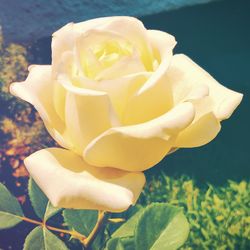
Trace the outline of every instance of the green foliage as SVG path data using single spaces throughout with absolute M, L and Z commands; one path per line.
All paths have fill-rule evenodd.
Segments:
M 11 194 L 4 185 L 0 183 L 0 229 L 5 229 L 10 228 L 16 225 L 22 221 L 20 217 L 24 216 L 20 205 L 14 196 L 11 195 Z
M 30 199 L 34 210 L 38 217 L 44 221 L 45 222 L 50 218 L 62 210 L 61 208 L 56 208 L 52 206 L 48 199 L 35 182 L 32 178 L 29 179 L 28 190 Z
M 68 249 L 64 243 L 63 241 L 62 241 L 52 233 L 44 227 L 42 227 L 38 226 L 30 232 L 28 236 L 26 238 L 24 245 L 24 250 L 33 250 L 37 249 L 42 250 L 66 250 Z
M 98 228 L 98 234 L 96 238 L 86 238 L 91 244 L 91 249 L 97 250 L 104 249 L 107 240 L 108 230 L 107 224 L 109 220 L 109 216 L 99 217 L 97 211 L 87 210 L 64 209 L 63 214 L 63 218 L 69 230 L 61 229 L 56 227 L 52 227 L 47 224 L 47 220 L 60 211 L 60 208 L 54 208 L 34 181 L 30 178 L 28 187 L 29 195 L 33 207 L 37 215 L 43 221 L 38 221 L 23 216 L 22 209 L 17 201 L 1 183 L 0 188 L 0 197 L 1 201 L 0 212 L 0 225 L 4 228 L 12 227 L 23 220 L 38 225 L 35 229 L 33 229 L 25 239 L 24 250 L 42 249 L 46 250 L 55 249 L 65 250 L 67 248 L 63 241 L 56 237 L 50 230 L 70 234 L 72 238 L 76 238 L 86 245 L 84 239 L 90 235 L 95 235 L 94 230 L 96 224 L 100 223 L 100 228 Z M 118 228 L 115 228 L 107 244 L 106 249 L 111 250 L 117 250 L 122 249 L 127 250 L 131 249 L 139 250 L 143 249 L 154 250 L 160 249 L 159 246 L 163 245 L 166 250 L 177 249 L 172 247 L 173 243 L 176 246 L 182 245 L 185 240 L 189 230 L 188 226 L 185 226 L 186 220 L 184 216 L 180 217 L 179 214 L 182 214 L 181 209 L 162 203 L 155 203 L 144 208 L 140 206 L 131 209 L 121 214 L 124 218 L 130 218 Z M 152 228 L 152 220 L 154 222 Z M 170 240 L 171 244 L 167 244 Z
M 112 235 L 107 245 L 108 250 L 132 249 L 139 250 L 156 250 L 160 249 L 171 250 L 177 249 L 179 247 L 185 242 L 189 232 L 189 228 L 188 223 L 185 217 L 182 212 L 182 209 L 169 205 L 165 203 L 153 203 L 145 208 L 142 208 L 136 213 L 116 231 Z
M 108 241 L 107 246 L 105 250 L 135 250 L 135 246 L 134 239 L 132 238 L 112 238 L 112 239 Z
M 176 178 L 169 177 L 162 175 L 150 181 L 147 185 L 139 202 L 146 205 L 156 201 L 168 202 L 170 204 L 185 208 L 185 214 L 190 224 L 190 236 L 182 249 L 242 249 L 250 249 L 250 183 L 245 181 L 238 183 L 231 181 L 225 187 L 215 187 L 209 184 L 207 188 L 199 189 L 190 178 L 186 177 Z
M 79 210 L 69 209 L 65 209 L 63 212 L 63 214 L 64 220 L 68 227 L 71 229 L 81 233 L 86 236 L 90 234 L 96 223 L 98 215 L 98 212 L 94 210 Z
M 189 177 L 173 178 L 161 175 L 147 183 L 139 202 L 142 206 L 138 205 L 121 214 L 109 214 L 104 225 L 97 238 L 92 245 L 92 249 L 120 250 L 165 249 L 176 249 L 181 246 L 187 237 L 189 228 L 186 220 L 190 222 L 190 233 L 188 239 L 181 249 L 185 250 L 194 249 L 245 249 L 250 248 L 250 183 L 245 181 L 238 183 L 231 181 L 224 187 L 216 187 L 209 185 L 205 188 L 198 188 Z M 89 235 L 97 220 L 97 211 L 65 209 L 63 212 L 64 224 L 74 234 L 70 239 L 83 235 Z M 23 213 L 19 204 L 4 186 L 0 183 L 0 229 L 12 227 L 22 220 Z M 49 226 L 45 227 L 41 222 L 41 226 L 36 228 L 30 233 L 25 242 L 25 249 L 55 249 L 66 249 L 63 242 L 50 232 L 53 228 Z M 29 181 L 29 195 L 35 211 L 44 223 L 61 210 L 53 207 L 33 180 Z M 73 249 L 77 245 L 75 240 L 70 243 Z M 123 218 L 126 222 L 120 223 L 118 218 Z M 179 207 L 184 208 L 186 218 Z M 153 203 L 155 202 L 168 202 L 166 203 Z
M 149 249 L 152 250 L 159 250 L 163 249 L 170 250 L 178 249 L 186 240 L 189 232 L 189 228 L 187 220 L 183 214 L 181 209 L 167 204 L 162 203 L 153 203 L 146 208 L 143 213 L 139 220 L 136 228 L 135 237 L 135 241 L 136 249 L 139 250 Z
M 37 185 L 33 179 L 31 177 L 29 180 L 28 187 L 28 191 L 30 200 L 32 205 L 35 212 L 39 218 L 43 219 L 46 209 L 48 201 L 47 197 L 45 195 Z
M 136 226 L 138 223 L 138 221 L 144 210 L 140 207 L 137 212 L 130 217 L 128 219 L 125 224 L 124 222 L 112 235 L 113 238 L 117 238 L 121 237 L 125 238 L 126 237 L 132 237 L 134 235 L 134 231 Z
M 0 141 L 2 146 L 0 150 L 4 159 L 5 154 L 17 160 L 45 146 L 51 145 L 55 145 L 55 144 L 44 128 L 43 122 L 36 111 L 31 106 L 31 105 L 10 94 L 9 89 L 11 83 L 14 82 L 22 81 L 27 77 L 28 71 L 28 60 L 27 51 L 25 47 L 21 45 L 12 43 L 9 44 L 5 43 L 0 29 L 0 105 L 1 109 L 0 116 Z M 13 166 L 13 160 L 9 162 L 0 161 L 0 167 L 5 167 L 9 165 L 15 169 L 15 177 L 19 177 L 16 166 Z M 22 169 L 22 163 L 18 166 Z M 20 155 L 20 152 L 25 152 Z M 9 171 L 4 169 L 7 173 Z M 24 171 L 19 171 L 20 173 Z

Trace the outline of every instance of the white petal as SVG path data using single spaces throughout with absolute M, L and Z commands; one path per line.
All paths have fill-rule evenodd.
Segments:
M 124 123 L 128 125 L 140 123 L 148 121 L 157 117 L 165 113 L 173 107 L 172 94 L 171 85 L 166 82 L 166 77 L 168 70 L 169 65 L 171 61 L 172 55 L 172 51 L 176 43 L 174 37 L 164 32 L 149 30 L 151 31 L 147 31 L 147 38 L 152 46 L 156 58 L 158 58 L 160 65 L 148 80 L 129 100 L 125 111 L 124 112 Z M 144 109 L 147 112 L 143 112 Z
M 109 166 L 130 171 L 142 171 L 151 167 L 158 163 L 169 151 L 173 145 L 177 134 L 191 123 L 195 116 L 193 105 L 187 102 L 179 105 L 169 112 L 157 118 L 145 123 L 129 126 L 112 128 L 102 134 L 91 142 L 86 148 L 83 155 L 84 158 L 89 164 L 102 167 Z
M 10 87 L 10 91 L 13 95 L 17 96 L 26 101 L 32 104 L 36 108 L 45 124 L 46 128 L 54 139 L 62 146 L 67 148 L 72 147 L 66 131 L 64 122 L 60 118 L 57 114 L 54 108 L 53 101 L 53 93 L 54 83 L 51 78 L 51 65 L 33 65 L 28 69 L 30 70 L 29 74 L 27 78 L 24 82 L 20 82 L 12 83 Z
M 100 72 L 96 77 L 96 78 L 99 82 L 101 80 L 118 79 L 121 77 L 132 74 L 143 72 L 145 72 L 145 69 L 143 65 L 140 60 L 139 56 L 135 53 L 130 56 L 126 56 L 122 58 L 116 63 L 110 67 Z
M 25 159 L 25 164 L 29 172 L 32 177 L 42 190 L 46 194 L 53 205 L 57 207 L 80 209 L 86 209 L 101 210 L 115 212 L 120 212 L 125 210 L 131 205 L 135 203 L 141 192 L 145 182 L 145 178 L 143 174 L 138 172 L 132 173 L 110 168 L 99 168 L 91 166 L 84 162 L 81 157 L 70 151 L 58 148 L 48 148 L 36 152 Z
M 221 128 L 220 121 L 218 120 L 213 112 L 213 102 L 210 96 L 205 97 L 197 99 L 193 99 L 192 102 L 195 108 L 195 114 L 196 112 L 195 118 L 192 123 L 179 134 L 175 142 L 174 147 L 180 148 L 184 148 L 197 147 L 207 144 L 215 138 L 219 132 Z
M 85 89 L 76 88 L 76 87 L 68 85 L 64 85 L 67 89 L 66 101 L 65 118 L 66 126 L 69 131 L 72 140 L 74 145 L 74 151 L 81 155 L 85 147 L 89 142 L 102 133 L 111 127 L 119 124 L 115 113 L 113 109 L 109 98 L 106 93 Z
M 147 71 L 152 71 L 153 67 L 153 57 L 150 44 L 148 41 L 147 36 L 147 31 L 142 22 L 139 20 L 133 17 L 123 16 L 119 17 L 116 17 L 105 22 L 99 27 L 98 27 L 100 30 L 111 31 L 116 33 L 127 39 L 132 43 L 135 48 L 139 50 L 141 55 L 141 59 L 144 64 Z
M 82 74 L 74 74 L 78 69 L 77 60 L 74 56 L 74 52 L 65 52 L 62 57 L 61 64 L 58 71 L 58 81 L 63 85 L 68 86 L 72 85 L 71 89 L 75 88 L 76 92 L 81 91 L 81 89 L 86 89 L 82 91 L 84 92 L 93 90 L 97 93 L 102 93 L 103 96 L 106 92 L 109 97 L 113 107 L 120 120 L 123 124 L 124 112 L 131 97 L 133 98 L 135 94 L 151 76 L 153 74 L 149 72 L 140 72 L 135 74 L 131 74 L 119 77 L 116 79 L 106 80 L 102 80 L 98 81 L 90 79 L 86 77 Z M 59 103 L 61 104 L 61 99 Z M 75 65 L 74 67 L 71 65 Z
M 81 35 L 76 41 L 76 51 L 75 56 L 79 57 L 80 64 L 85 72 L 85 76 L 89 78 L 93 79 L 97 81 L 117 78 L 123 76 L 127 74 L 137 73 L 145 70 L 143 63 L 141 62 L 140 55 L 137 48 L 130 47 L 132 48 L 131 55 L 124 55 L 115 63 L 109 67 L 104 67 L 96 58 L 92 53 L 92 49 L 101 44 L 111 42 L 109 41 L 115 42 L 115 41 L 119 44 L 125 44 L 128 46 L 132 46 L 125 36 L 123 37 L 116 33 L 112 31 L 99 29 L 90 29 Z
M 242 99 L 243 95 L 237 92 L 231 90 L 221 85 L 210 75 L 204 70 L 191 60 L 191 59 L 184 55 L 180 54 L 181 55 L 174 55 L 167 76 L 167 81 L 172 85 L 173 97 L 176 104 L 187 94 L 193 89 L 199 88 L 202 85 L 206 85 L 209 89 L 209 95 L 212 99 L 213 105 L 213 111 L 215 115 L 219 120 L 223 120 L 229 118 L 233 112 L 240 103 Z
M 113 19 L 111 18 L 98 18 L 90 20 L 87 21 L 74 24 L 75 23 L 69 23 L 64 26 L 55 32 L 53 34 L 51 48 L 52 46 L 52 60 L 53 72 L 56 71 L 59 64 L 60 59 L 63 53 L 67 51 L 72 51 L 75 47 L 75 42 L 78 37 L 85 32 L 90 29 L 94 28 L 99 25 L 100 25 L 104 22 Z

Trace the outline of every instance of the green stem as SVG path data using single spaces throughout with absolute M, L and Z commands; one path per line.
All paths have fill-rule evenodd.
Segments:
M 103 211 L 99 211 L 98 214 L 98 218 L 96 224 L 91 232 L 87 238 L 82 242 L 85 248 L 88 249 L 89 249 L 89 247 L 95 239 L 98 233 L 102 227 L 103 223 L 104 225 L 105 217 L 105 212 Z
M 67 230 L 62 229 L 54 227 L 47 225 L 46 224 L 46 223 L 38 221 L 25 217 L 21 217 L 17 216 L 24 221 L 37 225 L 39 225 L 48 229 L 52 231 L 61 232 L 59 233 L 69 234 L 75 238 L 79 239 L 82 243 L 86 238 L 87 237 L 75 231 Z

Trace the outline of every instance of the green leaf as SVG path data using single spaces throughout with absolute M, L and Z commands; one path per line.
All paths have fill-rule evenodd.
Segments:
M 130 237 L 128 238 L 114 238 L 108 241 L 107 245 L 105 249 L 106 250 L 135 250 L 135 248 L 134 239 Z
M 32 178 L 30 178 L 29 181 L 28 189 L 30 200 L 35 212 L 39 218 L 45 221 L 63 209 L 54 207 L 53 206 L 52 204 L 51 204 L 46 196 L 38 186 Z
M 138 211 L 124 223 L 112 234 L 112 238 L 123 237 L 129 237 L 134 236 L 135 229 L 139 218 L 144 210 L 143 209 L 139 209 L 139 211 Z
M 69 209 L 65 209 L 63 212 L 63 214 L 64 220 L 68 227 L 75 230 L 76 231 L 81 233 L 86 236 L 91 232 L 95 225 L 98 217 L 98 212 L 93 210 L 81 210 Z
M 26 238 L 25 241 L 23 250 L 33 250 L 37 249 L 42 250 L 66 250 L 68 249 L 64 243 L 63 241 L 62 241 L 52 233 L 48 230 L 39 226 L 32 230 Z
M 121 238 L 115 238 L 108 241 L 108 242 L 105 250 L 125 250 L 124 245 L 122 243 Z
M 141 206 L 137 206 L 132 209 L 125 214 L 127 218 L 129 215 L 133 215 L 125 222 L 112 234 L 111 238 L 108 242 L 106 248 L 108 250 L 129 250 L 133 250 L 135 249 L 134 238 L 135 229 L 137 225 L 139 217 L 140 217 L 144 210 L 143 210 Z
M 16 198 L 13 196 L 11 194 L 5 186 L 1 183 L 0 184 L 0 229 L 5 229 L 10 228 L 16 225 L 22 221 L 21 217 L 23 216 L 22 208 Z
M 189 232 L 189 225 L 186 218 L 183 214 L 182 209 L 169 205 L 165 203 L 155 203 L 148 206 L 144 211 L 139 220 L 135 233 L 135 238 L 136 250 L 163 250 L 174 250 L 179 248 L 186 240 L 188 236 Z
M 123 245 L 126 250 L 135 250 L 135 244 L 134 237 L 130 237 L 126 238 L 121 238 L 121 241 Z
M 44 193 L 41 190 L 32 178 L 30 178 L 29 181 L 28 187 L 28 191 L 31 203 L 33 207 L 35 212 L 40 219 L 43 219 L 47 206 L 48 200 Z

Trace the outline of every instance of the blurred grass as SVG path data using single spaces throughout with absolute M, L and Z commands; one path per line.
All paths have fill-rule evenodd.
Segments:
M 27 75 L 28 61 L 28 56 L 26 48 L 21 45 L 12 43 L 10 44 L 5 44 L 0 28 L 0 160 L 0 181 L 7 184 L 9 188 L 13 191 L 21 202 L 25 202 L 25 188 L 28 175 L 23 163 L 24 158 L 31 153 L 47 145 L 52 145 L 54 144 L 53 140 L 49 137 L 39 116 L 29 103 L 24 102 L 13 96 L 9 92 L 10 83 L 17 81 L 21 81 L 25 79 Z
M 28 61 L 27 51 L 25 47 L 14 43 L 8 44 L 4 44 L 4 40 L 2 35 L 0 32 L 0 146 L 0 154 L 1 158 L 0 169 L 1 176 L 0 179 L 4 177 L 3 172 L 4 164 L 10 165 L 14 170 L 14 175 L 17 177 L 27 176 L 22 164 L 17 157 L 22 156 L 22 157 L 40 148 L 44 145 L 51 143 L 52 139 L 48 135 L 38 114 L 28 103 L 24 102 L 13 96 L 9 92 L 10 83 L 17 81 L 21 81 L 25 79 L 27 75 Z M 6 157 L 10 157 L 9 162 L 6 162 Z M 19 168 L 24 170 L 18 171 Z
M 162 173 L 158 177 L 154 177 L 147 183 L 139 202 L 144 205 L 154 202 L 167 202 L 173 205 L 179 206 L 184 208 L 187 217 L 190 223 L 190 234 L 188 240 L 182 248 L 184 250 L 194 249 L 205 250 L 215 249 L 218 250 L 224 250 L 228 249 L 232 250 L 239 249 L 245 250 L 250 248 L 250 182 L 244 181 L 238 182 L 228 181 L 226 185 L 219 187 L 207 184 L 207 188 L 198 188 L 194 181 L 190 177 L 184 176 L 177 178 L 169 177 Z

